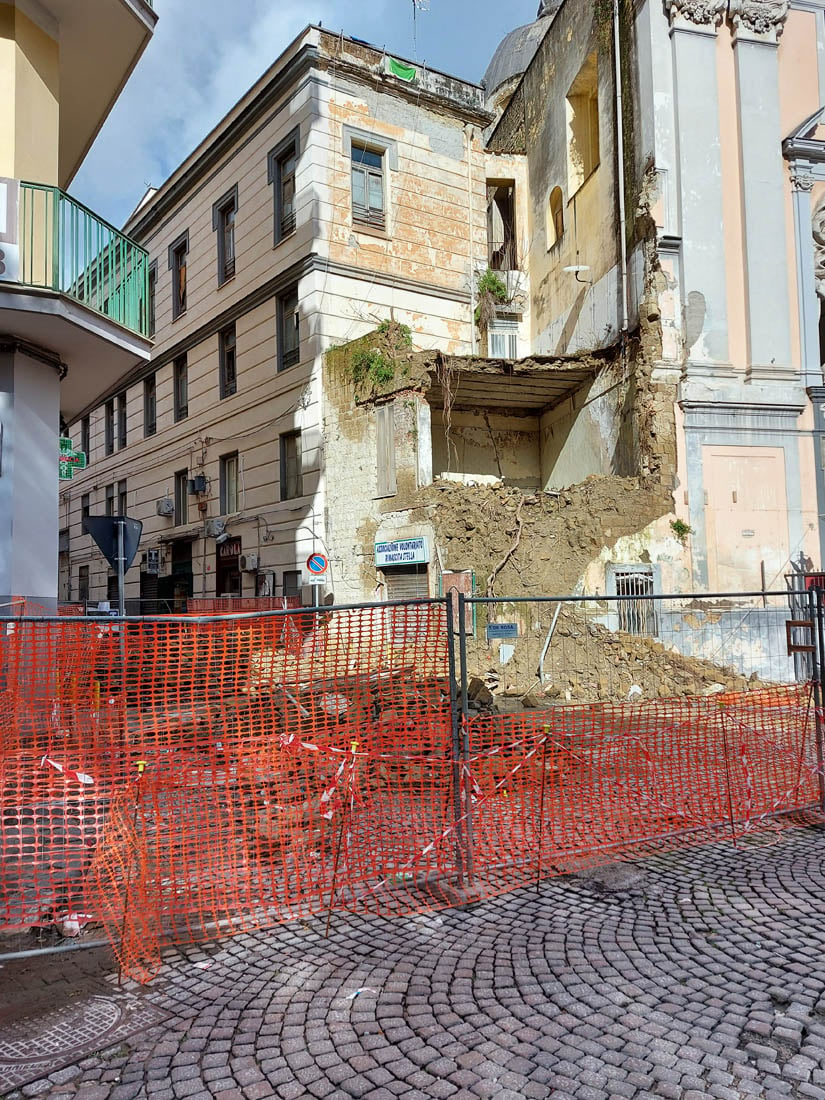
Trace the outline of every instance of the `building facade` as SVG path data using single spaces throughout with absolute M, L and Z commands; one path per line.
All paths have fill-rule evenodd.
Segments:
M 481 130 L 490 120 L 480 87 L 400 63 L 363 44 L 309 27 L 159 190 L 148 194 L 125 227 L 150 256 L 150 321 L 155 344 L 151 363 L 139 367 L 75 417 L 72 436 L 88 441 L 89 466 L 62 491 L 61 522 L 71 549 L 64 561 L 62 598 L 105 599 L 114 592 L 114 578 L 82 529 L 83 513 L 125 513 L 144 522 L 141 558 L 126 578 L 131 609 L 169 608 L 186 596 L 298 595 L 308 579 L 306 560 L 314 552 L 327 553 L 333 563 L 328 584 L 334 586 L 353 548 L 330 543 L 337 512 L 348 506 L 325 469 L 323 359 L 326 350 L 391 319 L 411 328 L 418 347 L 470 352 L 474 341 L 472 268 L 486 256 L 485 202 Z
M 825 0 L 625 0 L 615 5 L 544 0 L 534 22 L 504 38 L 480 87 L 390 57 L 374 47 L 309 27 L 158 191 L 148 194 L 125 228 L 150 254 L 154 357 L 78 412 L 71 435 L 89 440 L 89 468 L 63 490 L 61 520 L 71 552 L 64 559 L 62 597 L 106 599 L 113 579 L 81 529 L 83 511 L 124 511 L 144 522 L 143 557 L 127 577 L 133 610 L 173 606 L 183 596 L 333 594 L 338 601 L 438 593 L 448 576 L 487 576 L 490 546 L 508 534 L 490 580 L 514 592 L 531 573 L 505 491 L 516 487 L 529 505 L 568 501 L 567 489 L 597 480 L 606 505 L 600 544 L 579 553 L 568 583 L 595 594 L 619 591 L 626 572 L 637 591 L 753 591 L 780 586 L 793 561 L 821 562 L 825 489 L 821 441 L 825 406 L 820 329 L 825 204 Z M 467 487 L 468 539 L 443 519 L 448 486 Z M 323 587 L 308 588 L 308 558 L 319 552 L 331 562 Z M 484 491 L 486 523 L 469 519 Z M 589 526 L 592 517 L 569 515 L 567 529 Z

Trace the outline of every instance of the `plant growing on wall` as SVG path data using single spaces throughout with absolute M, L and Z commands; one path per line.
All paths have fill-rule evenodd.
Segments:
M 375 387 L 380 387 L 392 381 L 396 374 L 399 358 L 412 349 L 412 333 L 410 327 L 393 320 L 385 320 L 378 325 L 376 331 L 376 345 L 359 348 L 353 352 L 350 358 L 350 370 L 353 381 L 358 384 L 368 381 Z
M 484 272 L 478 275 L 476 293 L 477 303 L 475 311 L 475 321 L 480 330 L 486 331 L 496 316 L 497 308 L 509 300 L 506 284 L 497 273 L 488 267 Z
M 677 518 L 669 523 L 674 536 L 683 546 L 686 545 L 688 536 L 692 533 L 692 529 L 690 525 Z

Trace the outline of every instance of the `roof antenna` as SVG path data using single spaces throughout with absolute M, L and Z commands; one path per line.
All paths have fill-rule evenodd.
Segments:
M 413 10 L 413 39 L 414 57 L 417 61 L 417 14 L 419 10 L 425 12 L 430 10 L 430 0 L 412 0 Z

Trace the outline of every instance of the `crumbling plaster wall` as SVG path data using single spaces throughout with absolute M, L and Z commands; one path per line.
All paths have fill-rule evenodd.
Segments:
M 383 539 L 426 536 L 431 547 L 434 543 L 433 525 L 411 519 L 410 511 L 415 505 L 416 490 L 431 478 L 431 455 L 429 407 L 423 394 L 412 388 L 416 373 L 410 371 L 410 389 L 398 388 L 384 399 L 392 408 L 396 480 L 396 493 L 379 497 L 376 403 L 357 403 L 351 365 L 352 350 L 375 343 L 372 335 L 344 347 L 330 349 L 324 358 L 323 376 L 324 398 L 325 474 L 330 489 L 326 499 L 325 526 L 336 602 L 360 601 L 378 596 L 381 576 L 374 563 L 374 543 Z M 407 365 L 398 361 L 398 378 L 402 384 Z
M 618 336 L 618 248 L 615 209 L 615 118 L 611 50 L 604 47 L 594 4 L 569 3 L 562 6 L 490 142 L 491 152 L 525 152 L 528 166 L 529 246 L 527 258 L 531 287 L 531 322 L 533 351 L 540 354 L 563 354 L 610 345 Z M 594 52 L 598 58 L 599 164 L 573 196 L 568 181 L 568 140 L 567 95 L 585 61 Z M 557 186 L 563 190 L 564 233 L 553 245 L 547 234 L 547 209 L 550 193 Z M 586 266 L 590 270 L 577 276 L 562 269 L 572 266 Z
M 470 481 L 494 479 L 532 491 L 542 486 L 539 421 L 536 416 L 517 416 L 498 411 L 479 409 L 451 412 L 449 428 L 449 446 L 442 409 L 433 408 L 432 413 L 433 468 L 435 476 L 450 475 Z

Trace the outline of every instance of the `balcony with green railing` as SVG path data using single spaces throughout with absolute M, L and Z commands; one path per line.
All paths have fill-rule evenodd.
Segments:
M 149 263 L 147 253 L 136 243 L 57 187 L 22 181 L 19 187 L 19 257 L 17 283 L 64 295 L 142 337 L 149 338 Z

